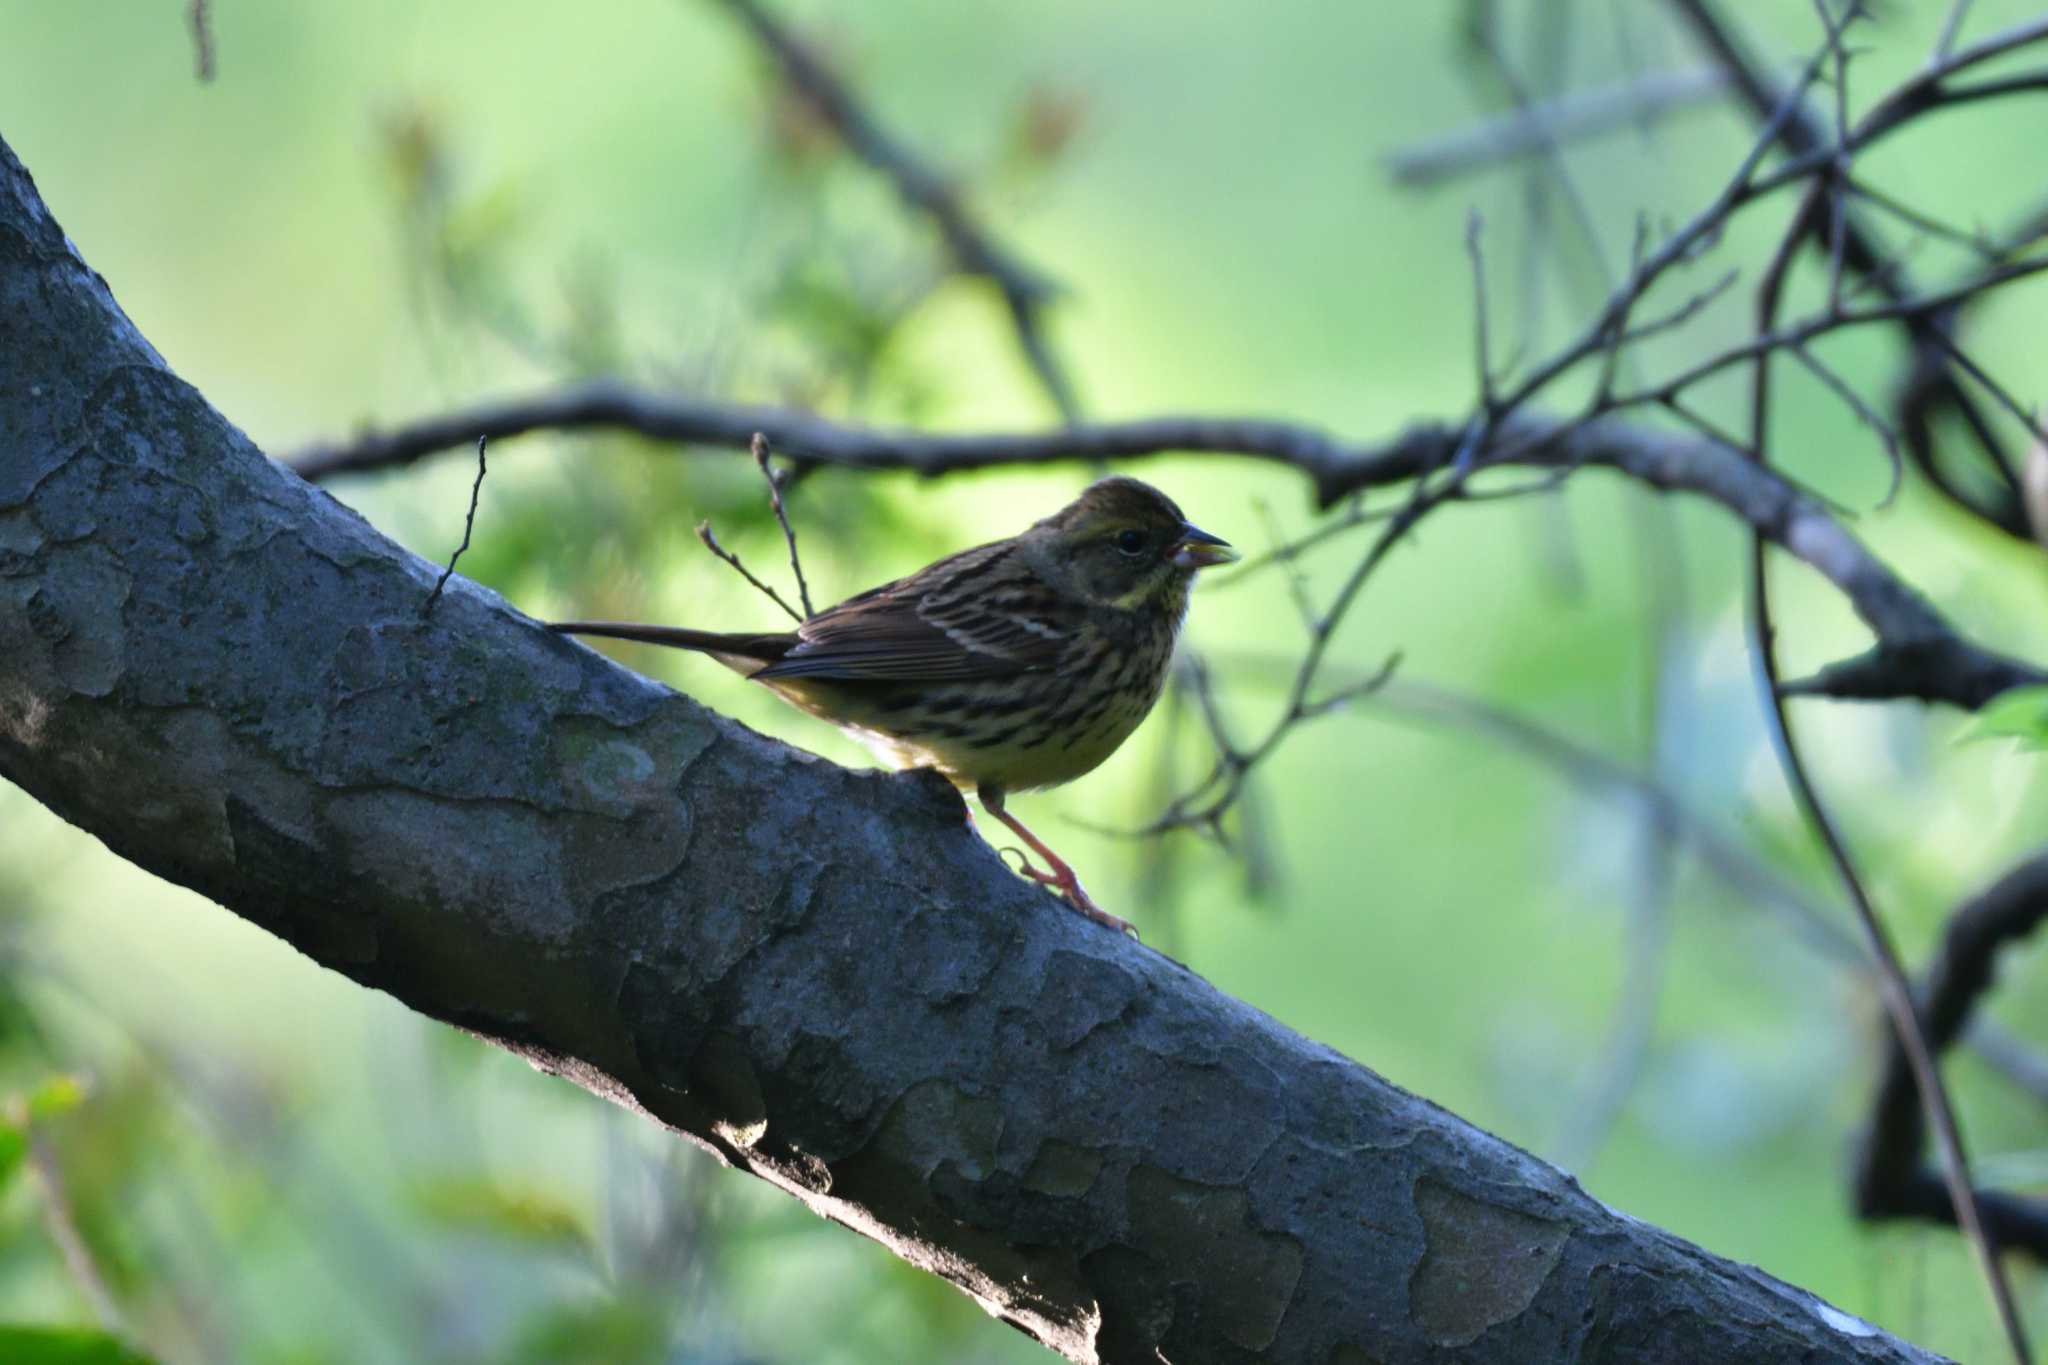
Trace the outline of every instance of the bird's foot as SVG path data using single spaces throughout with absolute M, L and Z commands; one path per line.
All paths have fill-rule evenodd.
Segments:
M 1033 865 L 1023 850 L 1007 846 L 1001 851 L 1018 855 L 1018 872 L 1026 878 L 1051 889 L 1073 908 L 1094 922 L 1137 939 L 1138 932 L 1132 923 L 1103 909 L 1095 903 L 1082 886 L 1072 868 L 1063 862 L 1058 862 L 1053 870 L 1043 870 Z

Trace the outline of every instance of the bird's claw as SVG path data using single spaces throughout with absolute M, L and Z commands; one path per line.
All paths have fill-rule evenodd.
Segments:
M 1099 907 L 1081 885 L 1076 874 L 1070 868 L 1062 866 L 1058 872 L 1042 870 L 1032 864 L 1024 851 L 1013 846 L 1004 846 L 998 850 L 999 854 L 1015 854 L 1018 860 L 1017 871 L 1026 878 L 1053 891 L 1073 908 L 1092 921 L 1133 938 L 1138 938 L 1136 927 L 1130 922 Z

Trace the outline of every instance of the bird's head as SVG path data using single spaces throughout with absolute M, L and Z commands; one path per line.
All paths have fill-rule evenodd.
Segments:
M 1023 537 L 1040 570 L 1095 605 L 1133 611 L 1161 604 L 1176 612 L 1184 605 L 1187 585 L 1196 571 L 1238 558 L 1225 541 L 1191 525 L 1171 500 L 1153 487 L 1133 478 L 1118 476 L 1097 481 L 1064 509 L 1034 525 Z

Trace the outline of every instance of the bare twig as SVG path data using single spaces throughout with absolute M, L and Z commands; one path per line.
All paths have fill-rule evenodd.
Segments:
M 1939 1053 L 1969 1034 L 1980 1052 L 2012 1061 L 2017 1049 L 1997 1034 L 1971 1028 L 1979 1000 L 1992 989 L 1999 952 L 2034 933 L 2048 916 L 2048 854 L 2037 854 L 1958 907 L 1949 917 L 1940 950 L 1924 975 L 1917 1001 L 1928 1045 Z M 1926 1129 L 1909 1058 L 1893 1038 L 1861 1150 L 1854 1183 L 1858 1212 L 1867 1219 L 1909 1217 L 1953 1224 L 1956 1215 L 1940 1178 L 1922 1166 Z M 1981 1214 L 1998 1243 L 2026 1247 L 2037 1259 L 2048 1260 L 2048 1200 L 1979 1190 L 1976 1194 Z M 2038 1059 L 2019 1053 L 2038 1070 Z
M 1387 155 L 1383 163 L 1396 182 L 1409 187 L 1423 187 L 1526 156 L 1544 148 L 1655 120 L 1668 112 L 1711 101 L 1726 88 L 1726 77 L 1717 67 L 1660 73 L 1603 89 L 1571 93 Z
M 1938 337 L 1937 343 L 1953 362 L 1980 386 L 2026 430 L 2031 442 L 2048 441 L 2048 431 L 2044 431 L 2033 409 L 2011 394 L 1945 334 Z M 2048 260 L 2037 263 L 2048 268 Z
M 737 572 L 752 586 L 765 595 L 796 622 L 801 623 L 807 618 L 788 603 L 777 591 L 746 568 L 736 553 L 726 550 L 717 540 L 709 522 L 704 520 L 696 528 L 696 534 L 701 543 L 715 556 Z
M 770 466 L 770 445 L 767 437 L 757 430 L 750 440 L 750 450 L 757 467 L 766 481 L 772 510 L 787 545 L 791 569 L 796 580 L 805 620 L 816 615 L 801 566 L 794 529 L 786 513 L 780 482 Z
M 1613 336 L 1626 331 L 1631 311 L 1657 280 L 1670 270 L 1689 261 L 1719 237 L 1731 215 L 1777 186 L 1757 176 L 1759 166 L 1778 138 L 1782 125 L 1796 113 L 1805 92 L 1818 77 L 1826 58 L 1825 51 L 1809 61 L 1731 177 L 1714 199 L 1652 253 L 1638 261 L 1579 337 L 1545 363 L 1536 367 L 1502 403 L 1503 410 L 1514 411 L 1582 363 L 1605 352 Z
M 488 436 L 479 435 L 476 442 L 477 470 L 470 494 L 462 540 L 422 606 L 421 613 L 423 619 L 431 613 L 449 579 L 453 574 L 460 557 L 470 546 L 474 521 L 478 508 L 481 485 L 485 478 L 487 467 L 486 455 Z
M 1837 41 L 1831 43 L 1833 75 L 1832 81 L 1835 157 L 1822 178 L 1827 201 L 1828 305 L 1830 313 L 1839 313 L 1842 307 L 1847 229 L 1847 199 L 1845 184 L 1853 159 L 1850 152 L 1849 85 L 1850 51 L 1845 43 Z M 1811 0 L 1823 30 L 1832 33 L 1837 29 L 1829 0 Z M 1862 0 L 1846 0 L 1842 28 L 1861 14 Z
M 1757 115 L 1770 120 L 1793 160 L 1758 183 L 1765 192 L 1826 170 L 1958 94 L 1946 81 L 1958 72 L 2048 37 L 2048 25 L 2038 20 L 2017 25 L 1958 53 L 1944 43 L 1930 64 L 1871 109 L 1840 145 L 1830 147 L 1822 123 L 1800 106 L 1803 95 L 1787 104 L 1759 63 L 1708 0 L 1668 0 Z M 1945 355 L 1928 345 L 1952 320 L 1937 313 L 1916 313 L 1899 318 L 1915 343 L 1913 383 L 1902 391 L 1899 425 L 1912 458 L 1938 492 L 1963 509 L 2011 535 L 2027 534 L 2014 506 L 1985 505 L 1943 470 L 1929 414 L 1943 408 L 1955 410 L 1984 458 L 2009 489 L 2015 486 L 2011 459 L 1971 397 L 1961 389 L 1948 369 Z M 1884 249 L 1866 222 L 1846 213 L 1842 237 L 1843 267 L 1868 277 L 1893 299 L 1906 297 L 1911 290 L 1893 255 Z
M 1957 228 L 1865 181 L 1851 176 L 1845 180 L 1845 186 L 1854 196 L 1917 230 L 1965 248 L 1987 262 L 2002 259 L 2010 249 L 1979 230 L 1968 231 Z M 1867 276 L 1864 287 L 1879 288 L 1878 281 L 1891 277 L 1896 269 L 1895 265 Z
M 1263 499 L 1255 499 L 1253 506 L 1263 523 L 1272 547 L 1262 559 L 1278 564 L 1282 568 L 1290 595 L 1305 626 L 1312 630 L 1317 614 L 1309 592 L 1307 580 L 1298 563 L 1299 548 L 1287 542 L 1268 503 Z
M 1866 425 L 1878 439 L 1886 452 L 1891 471 L 1890 483 L 1878 506 L 1887 507 L 1895 500 L 1903 482 L 1904 464 L 1897 439 L 1889 424 L 1857 394 L 1851 385 L 1803 345 L 1787 346 L 1786 351 L 1806 368 Z
M 1336 630 L 1360 592 L 1391 549 L 1422 517 L 1456 493 L 1462 477 L 1434 487 L 1418 481 L 1414 496 L 1388 523 L 1342 584 L 1328 609 L 1308 622 L 1308 645 L 1292 679 L 1283 711 L 1256 743 L 1245 749 L 1223 742 L 1220 722 L 1211 725 L 1219 740 L 1216 765 L 1205 779 L 1173 802 L 1143 833 L 1156 834 L 1182 828 L 1196 828 L 1222 839 L 1222 819 L 1243 793 L 1255 768 L 1273 754 L 1297 726 L 1326 714 L 1384 686 L 1400 663 L 1400 653 L 1394 651 L 1372 676 L 1312 701 L 1310 697 Z
M 1475 318 L 1474 331 L 1475 365 L 1479 380 L 1481 410 L 1489 415 L 1495 411 L 1496 397 L 1492 364 L 1485 266 L 1482 245 L 1483 220 L 1477 209 L 1469 209 L 1467 215 L 1465 231 L 1465 245 L 1471 268 Z
M 1705 289 L 1698 291 L 1668 313 L 1632 327 L 1617 336 L 1615 344 L 1617 349 L 1684 326 L 1695 318 L 1730 289 L 1740 277 L 1739 269 L 1731 268 L 1718 277 Z
M 216 69 L 209 0 L 188 0 L 187 17 L 195 49 L 196 77 L 202 82 L 212 82 Z
M 1971 1185 L 1967 1158 L 1951 1102 L 1919 1022 L 1907 977 L 1882 919 L 1866 889 L 1845 842 L 1811 778 L 1787 716 L 1776 653 L 1776 637 L 1770 602 L 1766 536 L 1758 529 L 1751 536 L 1750 607 L 1752 650 L 1758 662 L 1763 706 L 1784 775 L 1809 823 L 1824 847 L 1855 910 L 1876 969 L 1875 985 L 1939 1140 L 1945 1177 L 1957 1224 L 1972 1247 L 1982 1277 L 2016 1363 L 2028 1365 L 2031 1356 L 2022 1322 Z M 1773 330 L 1789 264 L 1823 208 L 1829 180 L 1816 178 L 1796 212 L 1760 282 L 1757 297 L 1757 329 L 1763 334 Z M 1752 373 L 1751 440 L 1759 462 L 1765 462 L 1769 445 L 1770 353 L 1759 354 Z M 1829 49 L 1839 45 L 1842 30 L 1860 14 L 1860 5 L 1851 5 L 1838 22 L 1821 9 Z
M 903 469 L 929 477 L 982 468 L 1134 458 L 1183 451 L 1244 454 L 1292 465 L 1318 480 L 1338 477 L 1378 448 L 1345 443 L 1308 424 L 1250 418 L 1172 417 L 1004 433 L 934 434 L 855 427 L 795 409 L 743 405 L 653 391 L 602 380 L 475 407 L 300 452 L 288 461 L 294 471 L 311 481 L 408 465 L 426 456 L 469 443 L 481 431 L 495 440 L 545 430 L 626 429 L 655 440 L 747 450 L 757 432 L 765 434 L 775 448 L 810 462 L 870 470 Z M 1325 493 L 1326 503 L 1343 494 Z
M 1076 421 L 1080 408 L 1071 382 L 1055 357 L 1044 330 L 1044 309 L 1057 291 L 1048 278 L 997 241 L 965 206 L 955 186 L 873 117 L 829 63 L 755 0 L 720 0 L 740 20 L 779 67 L 785 80 L 837 133 L 850 152 L 885 178 L 908 205 L 932 220 L 959 270 L 989 279 L 999 291 L 1010 314 L 1014 332 L 1028 365 L 1065 421 Z
M 1640 392 L 1616 397 L 1609 407 L 1621 409 L 1673 396 L 1727 369 L 1784 350 L 1800 348 L 1821 337 L 1850 328 L 1945 315 L 1963 301 L 2048 271 L 2048 258 L 2038 258 L 1992 268 L 1956 286 L 1930 294 L 1857 309 L 1824 310 L 1804 320 L 1763 331 L 1710 356 Z M 1960 354 L 1945 333 L 1930 331 L 1926 344 L 1954 357 Z M 2014 404 L 2024 423 L 2032 421 Z M 1972 366 L 1973 378 L 1980 373 Z
M 1930 57 L 1930 65 L 1938 67 L 1944 63 L 1949 57 L 1971 4 L 1973 0 L 1953 0 Z
M 1314 719 L 1343 708 L 1358 700 L 1378 692 L 1392 680 L 1403 659 L 1402 653 L 1397 650 L 1388 655 L 1376 670 L 1362 679 L 1333 689 L 1317 699 L 1300 703 L 1293 714 L 1296 720 Z
M 2030 447 L 2023 469 L 2022 501 L 2027 520 L 2038 543 L 2048 549 L 2048 442 L 2037 440 Z
M 1341 516 L 1325 521 L 1292 542 L 1282 542 L 1221 572 L 1212 570 L 1205 574 L 1205 592 L 1212 593 L 1224 587 L 1240 585 L 1257 577 L 1265 570 L 1277 565 L 1292 566 L 1308 551 L 1363 525 L 1385 520 L 1394 513 L 1391 508 L 1368 508 L 1362 493 L 1353 495 Z

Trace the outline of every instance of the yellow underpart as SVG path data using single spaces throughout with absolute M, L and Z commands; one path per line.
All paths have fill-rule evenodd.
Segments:
M 1077 779 L 1103 763 L 1141 723 L 1150 707 L 1151 697 L 1133 697 L 1121 705 L 1112 705 L 1078 736 L 1056 735 L 1028 748 L 1021 741 L 1034 737 L 1034 729 L 1027 729 L 1013 741 L 993 747 L 977 746 L 974 737 L 906 736 L 885 727 L 879 717 L 858 704 L 857 695 L 823 680 L 776 679 L 766 684 L 792 704 L 837 726 L 862 743 L 884 763 L 899 769 L 933 767 L 965 792 L 986 785 L 1013 792 L 1053 786 Z M 985 733 L 994 733 L 1015 723 L 991 720 Z

